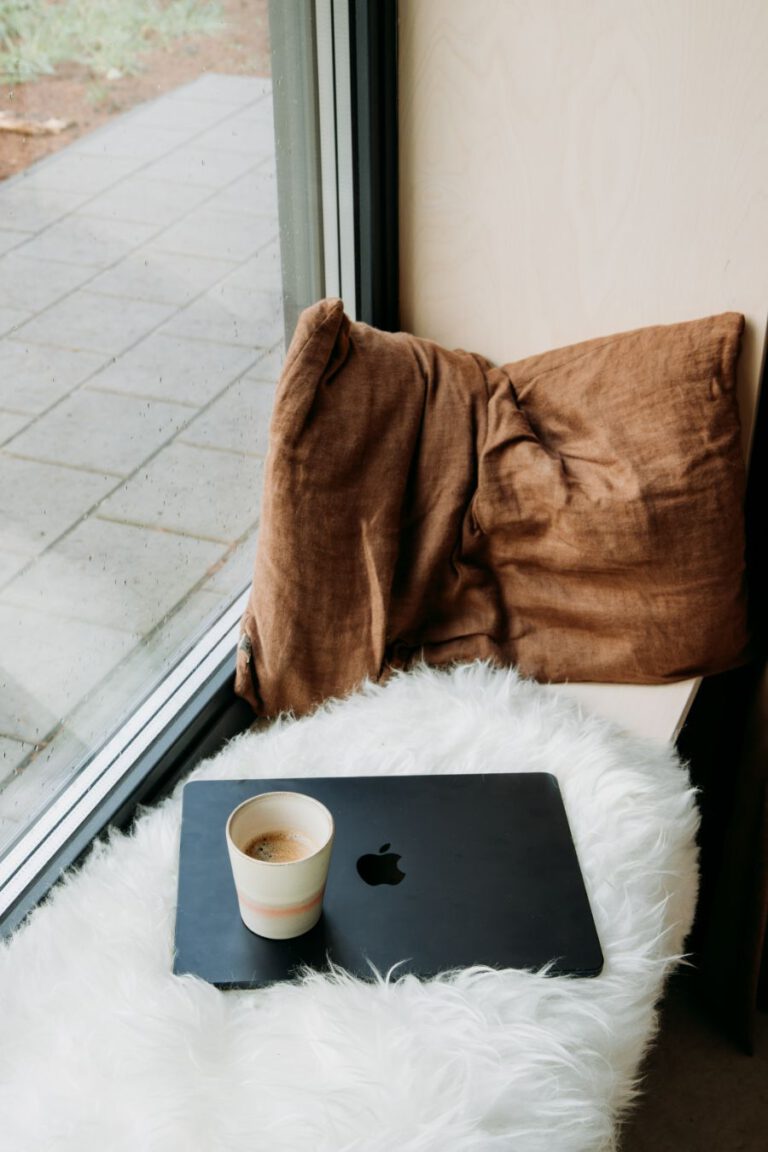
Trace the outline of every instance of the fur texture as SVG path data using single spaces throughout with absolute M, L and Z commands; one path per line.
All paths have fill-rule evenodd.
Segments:
M 632 1100 L 640 1060 L 655 1031 L 655 1003 L 692 922 L 697 887 L 696 806 L 686 772 L 671 748 L 626 735 L 511 672 L 476 663 L 444 672 L 422 669 L 365 689 L 300 721 L 287 719 L 239 737 L 194 773 L 200 778 L 471 771 L 548 770 L 560 781 L 607 963 L 597 979 L 551 978 L 529 971 L 464 970 L 427 981 L 383 976 L 371 984 L 337 973 L 250 992 L 222 992 L 194 978 L 171 975 L 181 788 L 161 806 L 141 814 L 131 835 L 115 833 L 95 846 L 81 870 L 68 875 L 0 953 L 0 1146 L 14 1152 L 220 1152 L 387 1152 L 507 1150 L 518 1152 L 593 1152 L 614 1147 L 620 1115 Z

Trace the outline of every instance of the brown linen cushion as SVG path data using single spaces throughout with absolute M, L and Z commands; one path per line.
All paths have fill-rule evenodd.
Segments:
M 487 564 L 499 574 L 507 610 L 515 619 L 515 661 L 525 670 L 554 681 L 579 680 L 657 683 L 725 670 L 745 660 L 747 648 L 743 510 L 745 480 L 735 379 L 744 320 L 741 314 L 729 313 L 691 322 L 645 328 L 530 357 L 491 374 L 488 438 L 482 455 L 475 511 L 487 544 Z M 523 415 L 531 438 L 510 436 L 510 426 Z
M 253 585 L 244 620 L 235 688 L 262 714 L 305 710 L 420 657 L 436 664 L 483 657 L 514 665 L 537 679 L 658 683 L 726 669 L 744 660 L 746 651 L 743 518 L 744 475 L 734 381 L 744 317 L 734 314 L 607 337 L 495 368 L 487 360 L 402 333 L 390 334 L 348 321 L 340 301 L 323 301 L 303 313 L 281 376 L 273 416 Z

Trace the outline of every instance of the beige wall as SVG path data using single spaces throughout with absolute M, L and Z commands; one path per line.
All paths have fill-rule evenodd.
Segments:
M 653 323 L 665 323 L 733 309 L 747 314 L 748 330 L 742 360 L 749 392 L 754 395 L 768 309 L 768 3 L 764 0 L 458 0 L 400 0 L 401 295 L 403 327 L 451 346 L 463 346 L 503 362 L 565 343 Z
M 399 0 L 401 311 L 402 327 L 452 347 L 461 346 L 503 362 L 575 341 L 650 324 L 674 322 L 732 309 L 746 313 L 748 324 L 741 360 L 742 409 L 748 426 L 753 413 L 768 310 L 768 0 Z M 696 681 L 658 687 L 582 685 L 571 688 L 583 704 L 647 735 L 673 739 L 696 690 Z

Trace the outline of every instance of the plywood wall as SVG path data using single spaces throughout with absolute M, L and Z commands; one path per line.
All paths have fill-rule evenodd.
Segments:
M 746 413 L 751 414 L 768 315 L 768 2 L 751 0 L 400 0 L 401 318 L 404 329 L 505 361 L 582 339 L 654 323 L 668 323 L 732 309 L 746 313 L 748 328 L 742 359 Z

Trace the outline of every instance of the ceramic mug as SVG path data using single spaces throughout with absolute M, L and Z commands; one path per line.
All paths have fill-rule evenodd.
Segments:
M 286 791 L 264 793 L 242 803 L 229 816 L 226 827 L 226 839 L 242 921 L 253 932 L 269 939 L 290 939 L 309 931 L 319 920 L 330 861 L 334 835 L 334 820 L 328 809 L 318 801 L 304 794 Z

